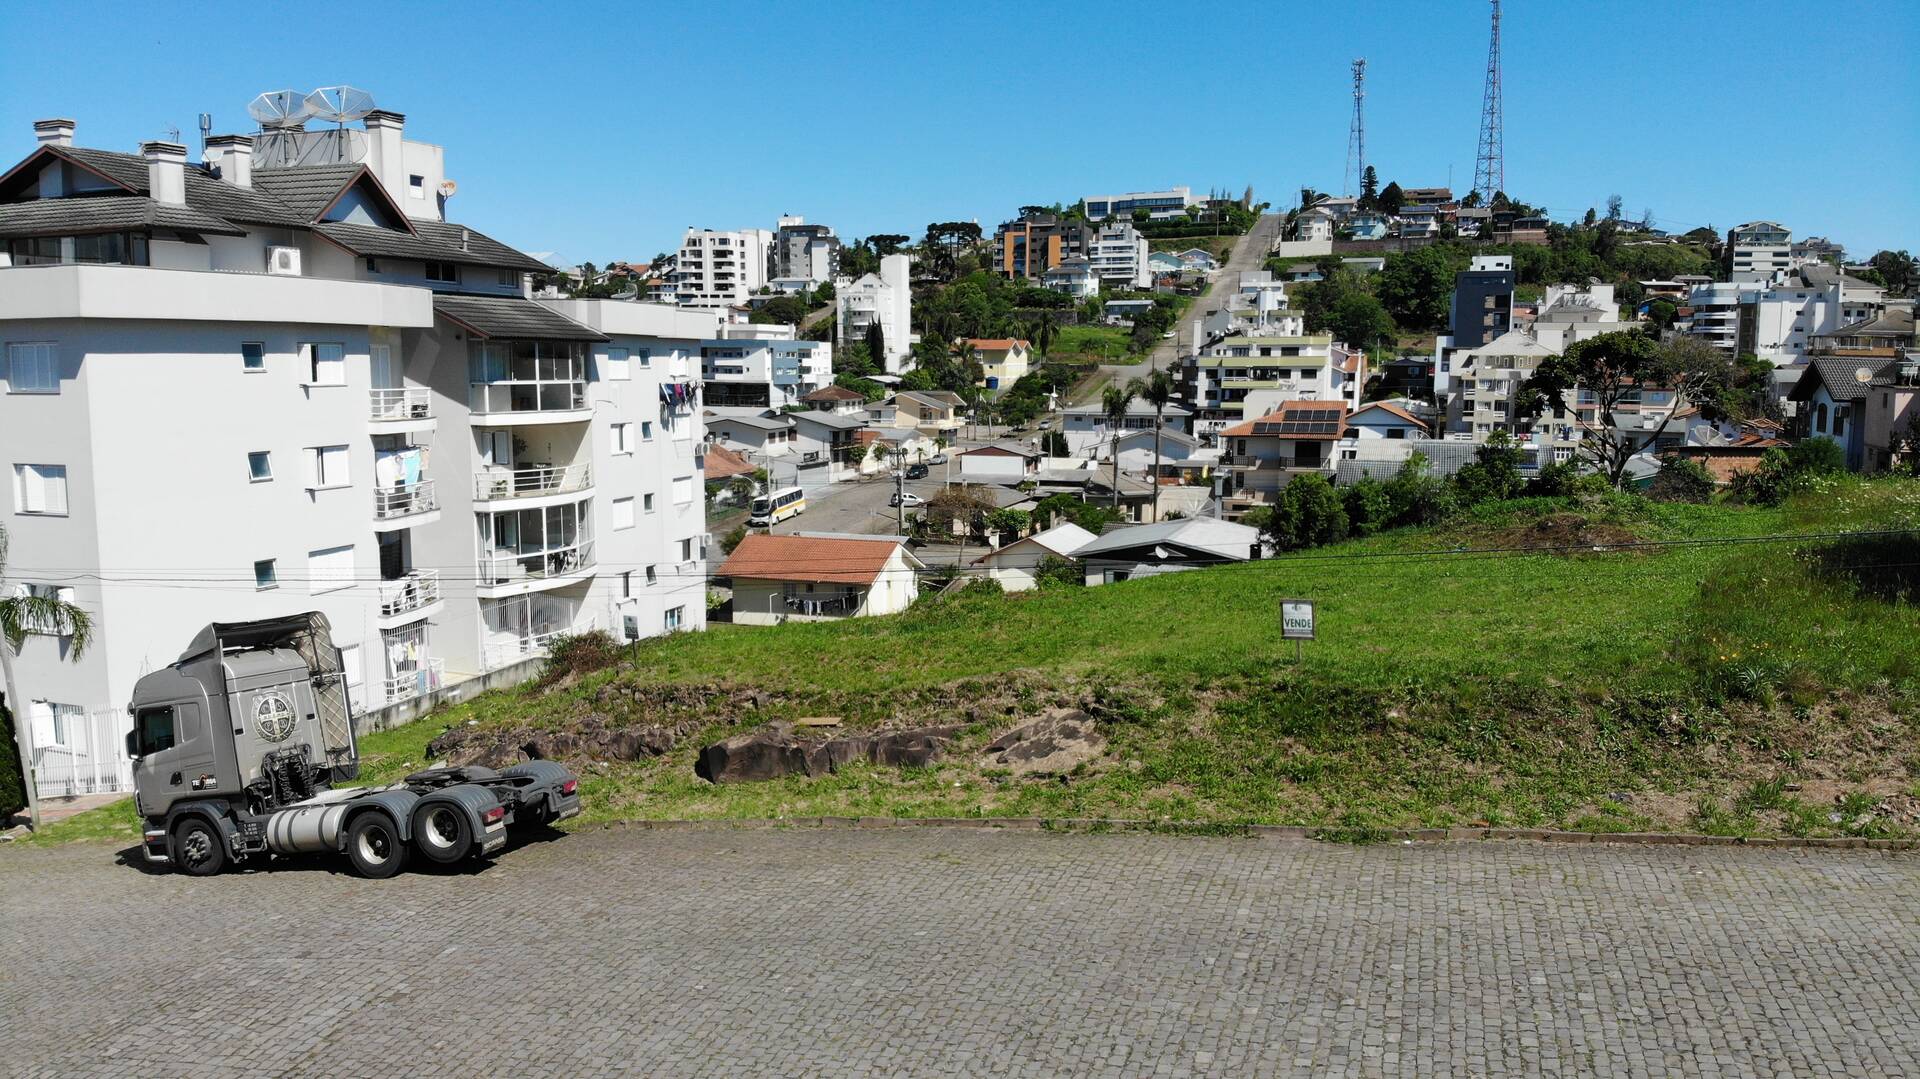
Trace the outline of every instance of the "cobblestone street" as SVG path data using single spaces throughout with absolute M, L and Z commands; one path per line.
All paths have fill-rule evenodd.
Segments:
M 1869 852 L 1479 843 L 1346 847 L 1295 841 L 1005 833 L 980 830 L 620 830 L 575 835 L 509 852 L 480 872 L 359 881 L 326 862 L 198 881 L 121 865 L 107 846 L 0 852 L 0 1073 L 27 1075 L 1388 1075 L 1914 1075 L 1920 1064 L 1920 856 Z

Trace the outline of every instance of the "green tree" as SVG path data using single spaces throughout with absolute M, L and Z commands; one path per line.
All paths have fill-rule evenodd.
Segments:
M 1049 456 L 1056 457 L 1069 457 L 1068 445 L 1063 432 L 1056 430 L 1051 430 L 1044 433 L 1041 440 L 1042 452 Z
M 1342 501 L 1347 517 L 1350 531 L 1354 536 L 1363 537 L 1372 535 L 1390 526 L 1392 518 L 1392 502 L 1383 484 L 1369 476 L 1364 477 L 1341 490 Z
M 1380 192 L 1376 199 L 1376 206 L 1379 211 L 1388 215 L 1395 215 L 1399 213 L 1406 200 L 1404 192 L 1397 182 L 1389 182 Z
M 808 313 L 807 304 L 797 296 L 783 295 L 766 302 L 752 312 L 749 321 L 758 324 L 777 324 L 798 325 L 804 321 Z
M 1869 259 L 1869 265 L 1879 276 L 1890 294 L 1897 296 L 1913 296 L 1920 281 L 1920 266 L 1913 255 L 1904 250 L 1892 251 L 1884 250 L 1877 253 Z
M 1391 347 L 1394 341 L 1394 322 L 1385 308 L 1377 299 L 1363 292 L 1354 292 L 1341 297 L 1331 314 L 1330 327 L 1338 338 L 1352 346 L 1364 349 Z
M 1410 455 L 1395 475 L 1383 485 L 1392 507 L 1391 520 L 1394 527 L 1438 524 L 1455 509 L 1452 492 L 1447 483 L 1432 474 L 1430 460 L 1417 451 Z
M 1326 545 L 1346 538 L 1349 527 L 1348 517 L 1340 495 L 1324 476 L 1316 472 L 1298 475 L 1282 489 L 1275 505 L 1269 530 L 1278 548 L 1292 550 Z
M 1460 468 L 1452 478 L 1457 500 L 1464 507 L 1484 501 L 1503 500 L 1517 496 L 1525 485 L 1520 468 L 1524 456 L 1518 444 L 1505 432 L 1494 432 L 1487 441 L 1476 448 L 1474 461 Z
M 1397 325 L 1414 330 L 1428 330 L 1446 326 L 1450 314 L 1450 301 L 1457 271 L 1465 268 L 1464 262 L 1450 256 L 1451 246 L 1431 245 L 1413 251 L 1388 255 L 1377 280 L 1376 289 L 1379 300 Z
M 1660 298 L 1652 301 L 1648 306 L 1647 316 L 1653 332 L 1657 334 L 1663 334 L 1672 327 L 1677 317 L 1678 307 L 1668 299 Z
M 1656 443 L 1680 408 L 1666 410 L 1656 428 L 1626 421 L 1642 416 L 1638 408 L 1644 393 L 1661 389 L 1676 394 L 1676 404 L 1693 403 L 1707 419 L 1719 418 L 1723 398 L 1733 384 L 1734 359 L 1696 338 L 1681 336 L 1661 342 L 1636 329 L 1601 334 L 1570 346 L 1564 355 L 1545 359 L 1522 387 L 1522 414 L 1536 416 L 1549 404 L 1574 415 L 1583 433 L 1581 451 L 1617 490 L 1621 484 L 1630 459 L 1642 445 Z M 1571 406 L 1576 387 L 1592 397 L 1592 421 Z M 1630 416 L 1623 406 L 1635 406 Z
M 1844 448 L 1834 439 L 1822 436 L 1800 439 L 1785 451 L 1788 466 L 1793 472 L 1806 475 L 1823 475 L 1846 471 L 1846 457 Z
M 1177 398 L 1177 386 L 1169 372 L 1155 368 L 1144 379 L 1138 380 L 1140 397 L 1155 408 L 1154 464 L 1151 479 L 1153 487 L 1152 496 L 1152 519 L 1159 520 L 1160 471 L 1162 456 L 1162 439 L 1166 406 Z
M 877 317 L 868 325 L 865 336 L 865 343 L 870 360 L 878 372 L 885 370 L 887 355 L 884 330 L 880 321 Z
M 1657 501 L 1699 503 L 1707 503 L 1715 490 L 1715 481 L 1704 465 L 1694 459 L 1677 454 L 1670 454 L 1665 457 L 1649 488 L 1649 496 Z
M 50 634 L 65 639 L 64 658 L 77 663 L 91 643 L 92 627 L 90 614 L 78 605 L 38 592 L 17 588 L 6 579 L 8 537 L 5 528 L 0 526 L 0 682 L 11 717 L 26 806 L 36 831 L 41 823 L 38 794 L 31 774 L 31 719 L 26 715 L 13 661 L 29 632 Z M 0 815 L 19 807 L 0 806 Z M 0 790 L 10 777 L 0 778 Z
M 1376 171 L 1373 166 L 1368 165 L 1363 168 L 1361 180 L 1361 191 L 1356 204 L 1357 208 L 1364 212 L 1371 212 L 1377 208 L 1379 193 L 1379 185 Z
M 1084 571 L 1072 560 L 1050 554 L 1042 558 L 1035 571 L 1036 585 L 1042 589 L 1084 586 Z
M 1140 392 L 1141 387 L 1139 379 L 1133 379 L 1126 386 L 1108 385 L 1102 392 L 1102 413 L 1110 435 L 1112 447 L 1112 504 L 1117 513 L 1119 502 L 1119 443 L 1124 431 L 1124 424 L 1131 405 Z
M 1015 509 L 997 509 L 987 513 L 986 524 L 990 532 L 1005 537 L 1018 537 L 1025 534 L 1031 523 L 1031 514 L 1027 511 Z

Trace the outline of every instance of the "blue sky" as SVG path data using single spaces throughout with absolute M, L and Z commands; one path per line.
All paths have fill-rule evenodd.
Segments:
M 127 150 L 176 126 L 193 142 L 198 112 L 212 112 L 217 132 L 250 129 L 244 106 L 258 91 L 350 83 L 408 117 L 409 136 L 442 144 L 459 189 L 449 215 L 525 249 L 577 260 L 644 259 L 675 244 L 683 227 L 770 227 L 783 211 L 832 225 L 844 236 L 921 231 L 930 220 L 1002 221 L 1020 204 L 1179 184 L 1242 190 L 1283 205 L 1304 185 L 1340 189 L 1350 110 L 1348 61 L 1368 58 L 1367 148 L 1381 176 L 1411 186 L 1471 187 L 1487 40 L 1486 0 L 1229 5 L 997 3 L 648 4 L 585 5 L 405 3 L 355 7 L 346 19 L 254 0 L 244 3 L 115 5 L 111 15 L 79 5 L 8 4 L 0 28 L 9 70 L 0 84 L 0 131 L 11 159 L 30 149 L 32 119 L 73 116 L 81 145 Z M 1503 27 L 1508 190 L 1567 218 L 1620 193 L 1629 217 L 1648 209 L 1669 230 L 1776 218 L 1802 236 L 1828 234 L 1861 258 L 1884 246 L 1920 251 L 1920 0 L 1821 4 L 1745 0 L 1600 4 L 1508 0 Z

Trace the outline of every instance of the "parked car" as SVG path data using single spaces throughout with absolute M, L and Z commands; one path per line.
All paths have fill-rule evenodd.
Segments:
M 926 464 L 916 463 L 908 466 L 905 475 L 908 480 L 926 478 L 929 474 L 929 469 Z
M 902 493 L 897 492 L 889 498 L 889 507 L 916 507 L 924 505 L 925 500 L 919 495 L 909 492 Z
M 1042 420 L 1038 425 L 1038 429 L 1042 431 L 1052 430 L 1052 424 L 1051 420 Z
M 948 455 L 944 452 L 938 452 L 930 458 L 928 463 L 934 465 L 939 465 L 947 463 L 949 459 Z
M 1176 335 L 1175 331 L 1165 331 L 1161 336 L 1161 340 L 1171 340 L 1175 339 Z

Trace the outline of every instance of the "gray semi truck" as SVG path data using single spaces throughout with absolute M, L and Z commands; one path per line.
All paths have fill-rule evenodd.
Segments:
M 437 864 L 493 854 L 507 843 L 509 827 L 551 824 L 580 812 L 577 778 L 558 762 L 532 760 L 498 771 L 480 767 L 434 767 L 380 787 L 335 786 L 358 776 L 359 766 L 343 664 L 324 615 L 314 612 L 274 619 L 208 625 L 177 662 L 138 680 L 129 709 L 134 723 L 127 737 L 146 860 L 205 877 L 232 865 L 277 857 L 343 851 L 356 871 L 367 877 L 388 878 L 405 867 L 413 851 Z

